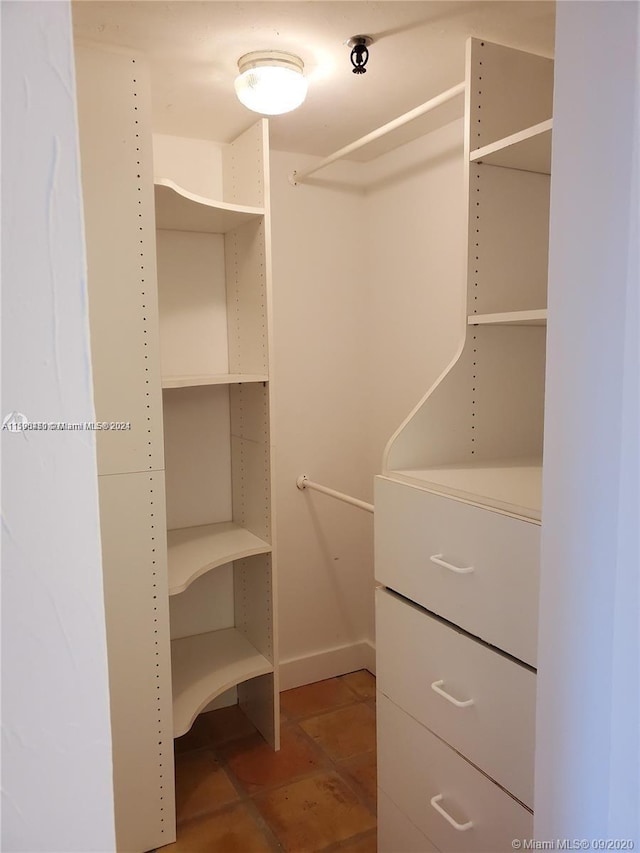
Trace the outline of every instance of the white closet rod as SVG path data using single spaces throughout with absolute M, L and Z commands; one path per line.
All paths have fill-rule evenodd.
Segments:
M 350 496 L 346 494 L 332 489 L 309 480 L 306 475 L 300 475 L 295 482 L 299 490 L 303 490 L 309 488 L 335 498 L 339 500 L 362 509 L 370 513 L 374 513 L 374 506 L 371 504 Z
M 294 171 L 289 178 L 290 183 L 295 186 L 319 170 L 357 150 L 362 147 L 428 112 L 459 95 L 465 92 L 465 83 L 462 82 L 429 100 L 421 105 L 402 115 L 330 155 L 311 168 L 302 172 Z

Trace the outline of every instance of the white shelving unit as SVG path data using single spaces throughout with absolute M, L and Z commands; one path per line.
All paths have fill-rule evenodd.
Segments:
M 155 178 L 156 227 L 160 229 L 224 234 L 248 222 L 264 216 L 265 212 L 264 207 L 240 205 L 209 199 L 188 191 L 167 178 Z
M 87 250 L 93 380 L 97 415 L 104 421 L 130 421 L 131 431 L 99 433 L 97 440 L 110 693 L 117 850 L 139 851 L 160 848 L 175 841 L 174 737 L 183 734 L 211 701 L 238 702 L 268 742 L 279 748 L 279 705 L 275 562 L 271 523 L 273 447 L 270 416 L 271 370 L 271 273 L 268 129 L 263 119 L 221 150 L 222 199 L 208 199 L 177 186 L 169 173 L 154 182 L 151 119 L 151 79 L 145 59 L 136 53 L 85 45 L 75 51 Z
M 188 586 L 208 571 L 246 557 L 270 553 L 272 549 L 271 545 L 247 530 L 231 522 L 222 522 L 216 524 L 172 530 L 168 531 L 168 559 L 169 595 L 176 595 L 186 590 Z
M 529 311 L 503 312 L 488 314 L 479 314 L 469 315 L 468 320 L 468 325 L 472 326 L 479 325 L 514 325 L 537 326 L 545 326 L 547 321 L 547 309 L 538 309 Z
M 261 121 L 228 147 L 223 158 L 223 189 L 231 194 L 219 202 L 185 190 L 169 178 L 155 178 L 155 195 L 158 253 L 159 315 L 167 486 L 168 569 L 171 618 L 174 736 L 183 735 L 206 705 L 226 692 L 227 705 L 238 699 L 253 722 L 275 748 L 279 745 L 277 666 L 274 620 L 275 605 L 271 521 L 270 341 L 270 272 L 267 123 Z
M 208 385 L 228 385 L 257 382 L 262 383 L 268 382 L 268 374 L 238 374 L 193 375 L 185 376 L 164 376 L 162 379 L 162 389 L 194 387 Z
M 376 488 L 375 540 L 377 593 L 377 662 L 380 717 L 378 724 L 380 801 L 393 800 L 399 811 L 380 813 L 380 839 L 392 839 L 413 825 L 422 835 L 412 850 L 489 850 L 508 853 L 512 838 L 532 835 L 538 576 L 540 531 L 546 330 L 546 290 L 553 61 L 472 38 L 467 53 L 465 144 L 468 205 L 468 260 L 466 320 L 456 357 L 389 442 Z M 496 726 L 495 696 L 509 690 L 514 698 L 498 703 L 505 714 Z M 379 853 L 393 853 L 395 846 L 383 843 Z
M 173 679 L 173 703 L 174 737 L 179 737 L 189 730 L 198 714 L 215 698 L 231 688 L 255 678 L 273 673 L 273 664 L 266 658 L 235 628 L 231 628 L 172 641 L 171 652 Z
M 546 292 L 551 136 L 552 63 L 539 57 L 543 83 L 526 77 L 531 74 L 529 55 L 480 41 L 472 41 L 468 87 L 468 136 L 466 140 L 468 201 L 468 273 L 466 330 L 457 357 L 388 443 L 383 467 L 386 474 L 540 523 L 540 490 L 546 335 Z M 520 459 L 539 461 L 522 465 Z
M 551 174 L 551 148 L 552 118 L 485 146 L 474 150 L 470 155 L 470 161 L 514 169 L 546 174 Z

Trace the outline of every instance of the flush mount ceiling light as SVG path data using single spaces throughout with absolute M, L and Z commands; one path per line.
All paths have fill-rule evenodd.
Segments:
M 249 109 L 264 115 L 278 115 L 294 110 L 303 103 L 307 92 L 307 82 L 303 74 L 304 64 L 299 57 L 284 52 L 264 50 L 252 52 L 244 55 L 238 61 L 239 75 L 235 81 L 236 94 L 241 103 Z

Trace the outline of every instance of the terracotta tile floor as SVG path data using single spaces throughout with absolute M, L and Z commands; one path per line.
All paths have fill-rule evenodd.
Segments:
M 176 843 L 162 848 L 162 853 L 283 853 L 334 853 L 376 853 L 375 678 L 364 670 L 281 693 L 282 726 L 280 751 L 274 754 L 237 706 L 200 715 L 189 733 L 176 741 L 176 801 L 178 828 Z

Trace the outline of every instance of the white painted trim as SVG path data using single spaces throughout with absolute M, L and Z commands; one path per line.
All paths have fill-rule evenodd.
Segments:
M 280 662 L 280 689 L 283 691 L 318 681 L 334 677 L 362 669 L 366 669 L 375 675 L 375 646 L 368 639 L 359 642 L 325 650 Z

